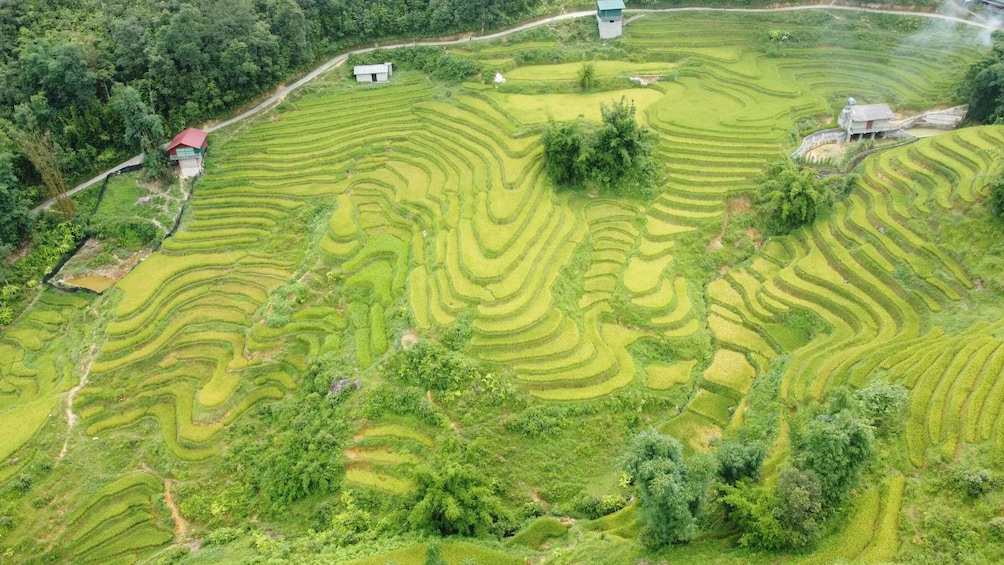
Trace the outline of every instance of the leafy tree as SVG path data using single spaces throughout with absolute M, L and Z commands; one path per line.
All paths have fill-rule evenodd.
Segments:
M 443 535 L 485 536 L 497 527 L 510 521 L 511 517 L 486 478 L 471 465 L 457 462 L 448 462 L 435 467 L 427 465 L 420 467 L 413 476 L 418 490 L 407 520 L 413 528 Z
M 73 105 L 83 107 L 96 97 L 97 76 L 88 61 L 83 46 L 69 37 L 69 35 L 56 32 L 51 32 L 43 36 L 22 43 L 18 67 L 22 93 L 29 95 L 39 92 L 43 92 L 50 104 L 57 109 L 67 108 Z
M 695 517 L 710 479 L 710 469 L 700 465 L 688 466 L 684 460 L 682 445 L 674 438 L 648 429 L 633 438 L 622 461 L 622 467 L 632 478 L 639 495 L 639 512 L 646 527 L 642 540 L 648 545 L 657 547 L 691 539 L 696 532 Z
M 635 106 L 623 98 L 611 106 L 601 105 L 602 123 L 597 127 L 581 119 L 563 123 L 549 122 L 542 135 L 544 165 L 550 179 L 556 184 L 583 189 L 588 181 L 594 182 L 603 192 L 631 196 L 647 196 L 653 191 L 657 168 L 654 152 L 655 134 L 647 128 L 638 124 L 635 118 Z
M 327 399 L 326 389 L 322 395 L 317 392 L 317 382 L 327 380 L 330 374 L 325 363 L 311 363 L 304 378 L 311 386 L 299 389 L 296 396 L 262 407 L 258 411 L 258 417 L 232 429 L 232 447 L 227 456 L 227 463 L 253 505 L 265 511 L 280 512 L 293 503 L 309 496 L 336 492 L 344 473 L 344 445 L 351 434 L 350 423 L 336 403 Z
M 434 342 L 424 341 L 407 350 L 396 353 L 388 362 L 385 374 L 396 381 L 411 385 L 416 385 L 430 390 L 443 391 L 460 389 L 469 384 L 481 374 L 479 366 L 464 355 Z
M 595 84 L 595 65 L 591 62 L 585 62 L 582 66 L 578 73 L 578 82 L 581 90 L 585 91 L 591 89 Z
M 9 132 L 11 138 L 15 140 L 41 176 L 50 196 L 55 202 L 65 219 L 72 219 L 76 214 L 76 208 L 71 199 L 67 196 L 67 189 L 63 174 L 57 147 L 52 143 L 48 134 L 40 134 L 34 130 L 26 130 L 11 128 Z
M 558 185 L 574 186 L 581 185 L 589 177 L 589 163 L 591 152 L 590 141 L 593 127 L 583 120 L 576 120 L 568 122 L 558 123 L 550 119 L 542 135 L 544 149 L 543 154 L 545 170 L 552 181 Z
M 900 384 L 877 381 L 858 391 L 857 396 L 864 414 L 871 420 L 871 425 L 879 432 L 887 432 L 892 424 L 896 421 L 901 414 L 909 396 L 909 392 Z
M 821 491 L 818 483 L 812 475 L 794 468 L 789 468 L 779 473 L 777 487 L 759 486 L 746 479 L 740 481 L 734 486 L 724 486 L 720 500 L 726 510 L 728 520 L 741 530 L 739 541 L 741 545 L 764 551 L 799 549 L 810 545 L 820 537 L 817 519 L 822 509 Z
M 1004 122 L 1004 33 L 996 32 L 994 36 L 994 43 L 992 47 L 982 58 L 971 64 L 963 80 L 960 95 L 969 105 L 968 117 L 984 123 Z
M 33 224 L 30 212 L 25 202 L 16 196 L 15 189 L 17 181 L 13 171 L 11 155 L 0 152 L 0 247 L 9 246 L 8 251 L 22 242 L 30 233 Z M 3 252 L 0 256 L 0 262 L 8 254 Z
M 997 174 L 988 184 L 987 187 L 989 198 L 989 204 L 992 212 L 1000 218 L 1004 219 L 1004 172 Z
M 796 468 L 787 468 L 778 475 L 777 493 L 779 502 L 774 514 L 785 533 L 784 545 L 791 548 L 799 548 L 807 546 L 818 540 L 820 534 L 816 519 L 822 510 L 822 493 L 820 484 L 811 472 L 804 472 Z
M 120 114 L 125 125 L 124 140 L 129 148 L 143 153 L 143 164 L 149 176 L 155 178 L 165 176 L 167 169 L 161 146 L 165 141 L 164 127 L 162 118 L 151 111 L 134 88 L 129 86 L 115 85 L 113 93 L 112 107 Z
M 656 139 L 654 132 L 638 124 L 635 117 L 636 107 L 623 98 L 611 106 L 601 105 L 602 125 L 596 131 L 590 163 L 591 177 L 604 189 L 611 192 L 627 195 L 633 194 L 642 195 L 647 193 L 655 179 L 656 163 L 653 156 Z
M 799 469 L 812 472 L 822 488 L 824 507 L 829 508 L 835 507 L 843 501 L 855 482 L 862 469 L 874 456 L 873 439 L 873 429 L 852 410 L 845 408 L 838 411 L 818 414 L 803 425 L 794 427 L 792 437 L 793 460 Z
M 740 545 L 766 551 L 770 551 L 785 547 L 785 533 L 775 513 L 779 503 L 775 492 L 765 487 L 757 485 L 747 480 L 742 480 L 734 486 L 725 486 L 719 501 L 725 508 L 728 520 L 742 532 L 739 538 Z
M 723 440 L 715 453 L 718 474 L 722 481 L 730 485 L 735 485 L 739 480 L 747 478 L 755 481 L 759 479 L 763 461 L 767 454 L 767 446 L 762 442 L 746 438 L 728 438 Z
M 818 178 L 818 174 L 814 169 L 808 168 L 801 170 L 789 160 L 779 160 L 766 165 L 762 173 L 757 179 L 757 185 L 752 197 L 762 221 L 764 231 L 770 234 L 779 235 L 788 233 L 800 226 L 814 220 L 822 206 L 831 202 L 833 195 L 829 185 Z

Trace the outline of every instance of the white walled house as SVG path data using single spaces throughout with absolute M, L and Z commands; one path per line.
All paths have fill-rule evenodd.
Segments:
M 357 82 L 362 83 L 366 83 L 387 82 L 392 75 L 392 63 L 388 62 L 387 63 L 368 65 L 358 65 L 354 67 L 354 72 Z
M 599 34 L 601 39 L 610 39 L 622 36 L 623 20 L 623 11 L 625 7 L 623 0 L 597 0 L 597 20 L 599 28 Z
M 877 134 L 884 134 L 891 131 L 895 131 L 899 127 L 893 125 L 892 121 L 896 116 L 887 104 L 880 104 L 858 105 L 854 104 L 852 99 L 850 104 L 843 109 L 838 118 L 838 125 L 845 130 L 847 135 L 846 140 L 851 140 L 854 135 L 864 136 L 870 134 L 873 140 Z

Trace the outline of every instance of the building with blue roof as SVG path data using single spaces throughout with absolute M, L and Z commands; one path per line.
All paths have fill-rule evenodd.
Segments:
M 623 11 L 625 7 L 623 0 L 597 0 L 597 19 L 599 28 L 599 32 L 601 39 L 608 39 L 618 37 L 622 35 L 623 23 Z

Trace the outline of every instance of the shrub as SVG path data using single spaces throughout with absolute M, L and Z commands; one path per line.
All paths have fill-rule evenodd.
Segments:
M 720 500 L 726 509 L 729 521 L 736 525 L 742 533 L 739 540 L 741 545 L 764 551 L 804 548 L 819 539 L 819 530 L 816 519 L 822 510 L 822 495 L 820 486 L 811 472 L 803 472 L 795 468 L 787 468 L 779 474 L 777 487 L 773 488 L 756 485 L 747 479 L 740 480 L 735 486 L 724 486 Z
M 453 351 L 461 351 L 465 349 L 469 343 L 473 334 L 473 317 L 468 312 L 459 317 L 454 324 L 442 331 L 438 339 L 444 346 Z
M 622 495 L 616 494 L 607 495 L 601 498 L 584 493 L 582 493 L 572 501 L 572 507 L 574 511 L 590 519 L 596 519 L 613 513 L 627 506 L 628 502 Z
M 999 173 L 987 186 L 989 199 L 989 203 L 992 213 L 1000 218 L 1004 218 L 1004 173 Z
M 594 183 L 602 192 L 625 196 L 646 197 L 652 194 L 658 165 L 653 153 L 657 137 L 650 129 L 637 124 L 635 105 L 623 98 L 611 106 L 601 105 L 602 123 L 597 127 L 581 119 L 563 123 L 549 122 L 542 135 L 544 165 L 549 177 L 555 184 L 580 189 L 586 188 L 586 181 Z
M 804 471 L 811 471 L 822 488 L 824 505 L 828 508 L 836 506 L 842 502 L 853 486 L 862 468 L 874 457 L 873 434 L 871 426 L 864 422 L 850 409 L 845 408 L 838 411 L 819 414 L 800 427 L 792 430 L 792 447 L 795 466 Z
M 987 469 L 975 469 L 964 467 L 954 469 L 949 473 L 948 480 L 948 486 L 953 490 L 960 493 L 969 498 L 978 498 L 983 496 L 999 486 L 1000 480 L 996 477 Z
M 239 538 L 243 533 L 241 529 L 232 527 L 222 527 L 214 530 L 205 536 L 202 541 L 202 546 L 223 546 Z
M 999 541 L 1004 541 L 1004 516 L 1000 516 L 993 518 L 988 522 L 988 526 L 992 535 Z
M 517 432 L 529 437 L 537 437 L 555 434 L 567 426 L 566 410 L 560 406 L 545 406 L 535 405 L 517 414 L 508 417 L 503 423 L 505 429 Z
M 413 528 L 441 535 L 482 536 L 511 521 L 511 517 L 485 477 L 471 465 L 451 462 L 436 467 L 425 465 L 416 470 L 414 478 L 417 488 L 416 498 L 407 520 Z
M 583 65 L 578 74 L 578 83 L 581 90 L 585 91 L 590 89 L 594 86 L 596 77 L 595 76 L 595 66 L 589 62 L 585 62 Z
M 482 375 L 479 365 L 458 352 L 452 351 L 442 345 L 432 342 L 424 341 L 407 350 L 398 352 L 388 361 L 385 372 L 388 377 L 399 382 L 437 391 L 459 390 L 465 388 Z
M 858 391 L 857 395 L 864 413 L 869 417 L 873 426 L 880 432 L 886 432 L 900 417 L 909 395 L 909 391 L 900 384 L 877 381 Z
M 674 438 L 651 430 L 643 432 L 631 440 L 628 450 L 622 461 L 622 467 L 631 476 L 639 494 L 639 514 L 646 527 L 642 534 L 642 542 L 651 547 L 658 547 L 691 539 L 696 531 L 695 514 L 703 500 L 712 470 L 707 466 L 698 464 L 688 466 L 683 457 L 683 446 Z
M 747 478 L 755 481 L 759 479 L 763 461 L 767 454 L 767 448 L 763 442 L 733 438 L 729 438 L 722 441 L 715 453 L 718 474 L 722 481 L 730 485 L 734 485 L 742 479 Z
M 814 220 L 822 206 L 832 201 L 833 195 L 829 185 L 818 177 L 818 172 L 810 168 L 799 170 L 797 166 L 789 160 L 779 160 L 767 164 L 756 180 L 757 185 L 751 197 L 757 208 L 763 231 L 774 236 L 788 233 L 800 226 Z

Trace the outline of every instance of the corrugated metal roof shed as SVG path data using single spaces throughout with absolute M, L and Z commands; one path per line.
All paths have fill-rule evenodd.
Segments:
M 616 10 L 618 9 L 623 10 L 625 7 L 623 0 L 597 0 L 597 6 L 599 10 Z
M 364 75 L 368 74 L 389 73 L 391 72 L 391 63 L 382 63 L 384 64 L 364 65 L 359 65 L 354 67 L 354 75 Z
M 887 104 L 871 104 L 867 105 L 852 106 L 850 112 L 850 118 L 854 121 L 870 121 L 886 119 L 891 119 L 895 117 L 894 113 Z
M 169 152 L 180 146 L 184 146 L 201 149 L 206 145 L 207 139 L 207 132 L 194 128 L 188 128 L 174 137 L 168 147 Z

